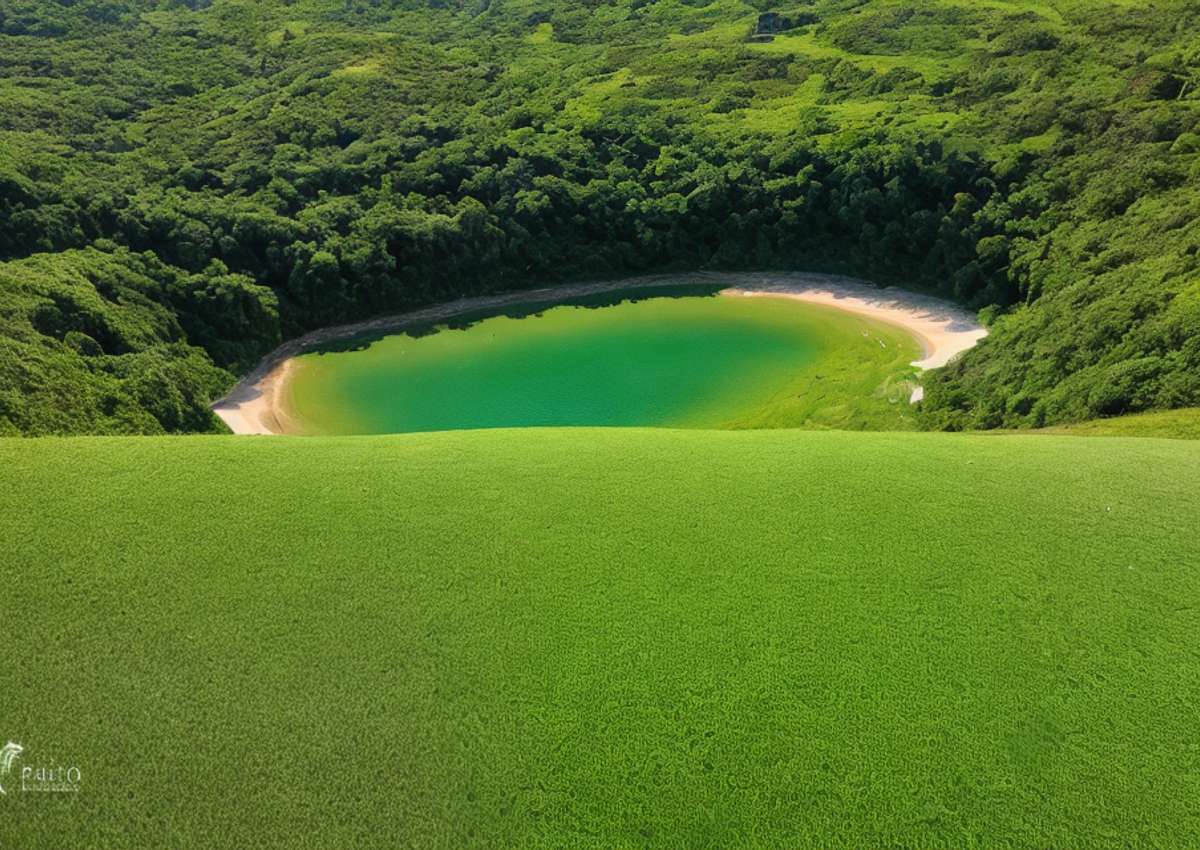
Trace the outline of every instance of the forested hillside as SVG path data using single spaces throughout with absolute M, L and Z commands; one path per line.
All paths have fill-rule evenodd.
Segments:
M 1200 8 L 1193 2 L 819 0 L 809 4 L 727 0 L 0 0 L 0 433 L 204 431 L 219 428 L 206 405 L 264 352 L 303 329 L 454 297 L 563 279 L 678 268 L 797 268 L 843 272 L 934 291 L 981 310 L 993 333 L 954 365 L 928 378 L 921 415 L 928 428 L 1019 427 L 1200 403 Z

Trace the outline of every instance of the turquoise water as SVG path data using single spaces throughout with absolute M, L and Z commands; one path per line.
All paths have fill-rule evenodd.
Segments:
M 306 354 L 297 358 L 289 388 L 290 416 L 308 433 L 378 433 L 536 425 L 717 425 L 767 401 L 816 356 L 819 349 L 806 306 L 774 299 L 692 298 L 653 298 L 600 308 L 561 306 L 527 318 L 494 317 L 462 329 L 442 329 L 424 336 L 391 335 L 358 350 Z
M 879 348 L 859 320 L 838 311 L 779 298 L 659 297 L 598 308 L 559 306 L 525 318 L 492 317 L 463 328 L 444 328 L 422 335 L 395 334 L 338 351 L 314 352 L 298 356 L 284 397 L 289 419 L 301 433 L 361 434 L 524 426 L 657 426 L 710 427 L 731 426 L 794 396 L 800 375 L 813 380 L 813 369 L 832 348 L 844 359 L 848 339 L 858 357 L 879 359 Z

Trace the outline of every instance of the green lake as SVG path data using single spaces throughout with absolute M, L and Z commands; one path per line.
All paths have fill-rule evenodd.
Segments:
M 523 426 L 816 427 L 912 427 L 906 400 L 913 371 L 907 364 L 919 355 L 917 343 L 902 330 L 839 311 L 780 298 L 652 297 L 599 307 L 558 305 L 524 317 L 494 316 L 456 327 L 440 327 L 341 344 L 295 357 L 282 400 L 293 431 L 311 434 L 364 434 Z

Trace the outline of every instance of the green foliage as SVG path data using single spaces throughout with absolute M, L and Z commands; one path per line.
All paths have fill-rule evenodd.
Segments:
M 854 10 L 841 21 L 831 27 L 830 40 L 833 45 L 850 53 L 873 54 L 887 54 L 953 52 L 961 47 L 963 41 L 978 36 L 973 24 L 980 17 L 967 6 L 935 5 L 923 8 L 914 4 L 866 4 Z
M 1190 442 L 1059 437 L 547 429 L 356 438 L 0 440 L 0 581 L 13 603 L 5 613 L 5 725 L 26 749 L 20 767 L 52 759 L 83 771 L 79 794 L 8 793 L 0 826 L 3 847 L 410 847 L 1194 847 L 1200 834 L 1195 736 L 1200 660 L 1195 650 L 1200 553 L 1200 454 Z
M 999 316 L 991 341 L 934 380 L 921 414 L 929 427 L 1019 426 L 1157 406 L 1198 404 L 1188 312 L 1171 306 L 1200 272 L 1194 223 L 1200 149 L 1200 14 L 1183 0 L 1152 5 L 949 0 L 928 4 L 827 1 L 779 6 L 735 0 L 435 2 L 412 0 L 91 0 L 72 4 L 0 2 L 0 280 L 82 248 L 137 259 L 156 286 L 133 287 L 162 310 L 151 325 L 140 300 L 107 302 L 100 325 L 55 324 L 64 310 L 76 324 L 97 313 L 95 298 L 74 284 L 31 313 L 22 307 L 6 342 L 67 347 L 81 359 L 57 363 L 80 384 L 101 380 L 81 365 L 93 338 L 107 357 L 185 343 L 219 370 L 240 371 L 280 339 L 317 326 L 466 295 L 566 279 L 672 268 L 793 267 L 850 273 L 936 292 Z M 94 416 L 20 416 L 22 431 L 89 429 Z M 762 12 L 777 12 L 789 24 L 766 40 L 750 40 Z M 1101 313 L 1103 334 L 1080 318 Z
M 0 265 L 0 428 L 30 434 L 67 433 L 153 433 L 213 430 L 217 423 L 208 408 L 209 400 L 229 382 L 231 375 L 214 364 L 206 352 L 188 343 L 183 324 L 195 326 L 197 338 L 211 340 L 213 351 L 243 343 L 226 341 L 207 322 L 219 321 L 235 340 L 258 333 L 267 324 L 259 313 L 239 321 L 230 304 L 195 296 L 204 284 L 160 263 L 153 255 L 137 255 L 120 248 L 111 253 L 90 249 L 42 255 Z M 270 294 L 243 281 L 224 282 L 227 294 L 243 287 Z
M 1200 238 L 1200 206 L 1189 188 L 1138 196 L 1119 217 L 1082 224 L 1069 221 L 1058 226 L 1043 243 L 1025 243 L 1012 265 L 1032 302 L 994 321 L 989 338 L 946 368 L 926 377 L 926 416 L 933 424 L 949 428 L 1037 426 L 1153 409 L 1195 406 L 1200 402 L 1200 276 L 1196 264 Z

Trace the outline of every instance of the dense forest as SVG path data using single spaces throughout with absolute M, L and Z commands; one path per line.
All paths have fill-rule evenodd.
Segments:
M 920 416 L 929 429 L 1023 427 L 1200 403 L 1200 8 L 1193 2 L 815 0 L 809 4 L 724 0 L 0 0 L 0 433 L 145 433 L 220 430 L 207 405 L 280 340 L 314 327 L 475 293 L 650 270 L 786 268 L 841 272 L 942 294 L 979 311 L 992 333 L 980 346 L 929 378 Z

